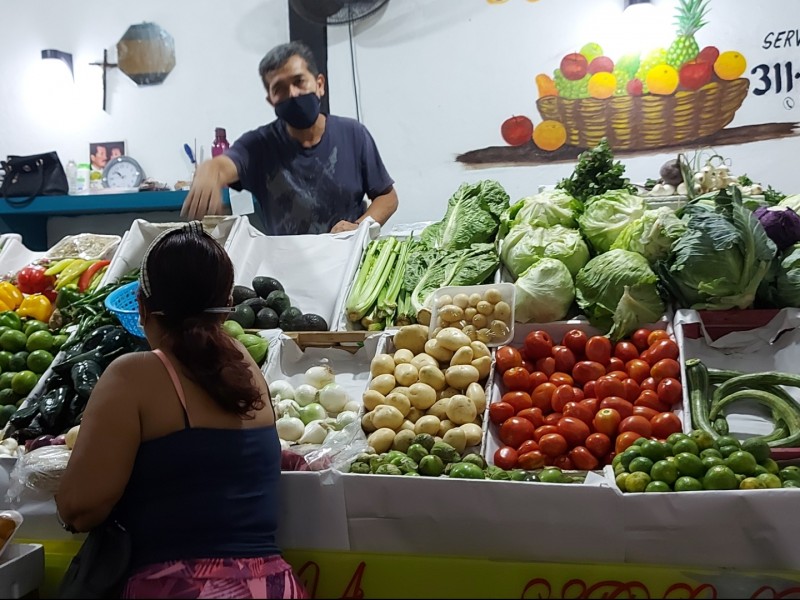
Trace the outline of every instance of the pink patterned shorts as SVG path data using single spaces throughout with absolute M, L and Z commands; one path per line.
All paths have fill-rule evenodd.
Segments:
M 208 598 L 231 599 L 298 599 L 306 597 L 302 586 L 293 573 L 290 565 L 278 555 L 265 558 L 226 559 L 203 559 L 165 562 L 145 567 L 137 571 L 128 579 L 122 597 L 131 599 L 150 598 L 172 598 L 195 599 Z

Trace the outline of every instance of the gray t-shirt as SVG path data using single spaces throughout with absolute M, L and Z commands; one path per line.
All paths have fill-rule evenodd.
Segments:
M 284 122 L 277 120 L 242 135 L 225 154 L 236 164 L 239 181 L 230 187 L 250 191 L 260 205 L 266 233 L 270 235 L 286 235 L 327 233 L 341 220 L 354 222 L 364 214 L 364 195 L 372 199 L 387 192 L 394 183 L 385 168 L 373 138 L 363 125 L 352 119 L 328 115 L 325 131 L 319 143 L 311 148 L 305 148 L 288 134 Z

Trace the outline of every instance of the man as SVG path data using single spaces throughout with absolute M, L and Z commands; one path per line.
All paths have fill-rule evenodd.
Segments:
M 278 119 L 240 137 L 226 153 L 199 165 L 181 213 L 192 219 L 219 212 L 221 207 L 220 189 L 225 185 L 250 191 L 255 197 L 263 213 L 266 231 L 270 235 L 336 233 L 356 229 L 359 223 L 369 216 L 383 225 L 396 210 L 398 203 L 392 180 L 385 168 L 373 139 L 365 127 L 355 120 L 320 113 L 320 98 L 325 94 L 325 78 L 318 70 L 310 49 L 299 41 L 275 47 L 260 61 L 259 72 L 267 92 L 266 101 L 274 107 Z M 364 195 L 372 201 L 365 211 Z
M 108 161 L 108 154 L 106 144 L 94 144 L 90 146 L 90 160 L 93 171 L 103 171 Z

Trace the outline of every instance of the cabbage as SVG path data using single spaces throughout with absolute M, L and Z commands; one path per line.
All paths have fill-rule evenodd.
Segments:
M 605 252 L 611 249 L 612 245 L 628 225 L 643 216 L 646 209 L 646 204 L 644 200 L 623 190 L 614 190 L 601 195 L 591 198 L 583 214 L 579 219 L 580 229 L 598 253 Z
M 501 259 L 510 272 L 517 278 L 530 267 L 536 259 L 545 257 L 559 259 L 564 263 L 574 277 L 589 259 L 589 250 L 579 231 L 574 229 L 570 229 L 557 225 L 549 228 L 541 227 L 532 227 L 528 225 L 519 225 L 512 229 L 502 242 Z
M 548 258 L 535 258 L 533 263 L 517 280 L 515 284 L 515 321 L 520 323 L 557 321 L 565 318 L 574 300 L 575 292 L 572 276 L 566 266 L 559 260 Z
M 778 307 L 800 307 L 800 244 L 797 244 L 788 250 L 780 264 L 779 271 L 776 283 L 776 299 Z
M 572 228 L 577 228 L 576 216 L 581 207 L 580 203 L 568 193 L 559 189 L 543 191 L 536 195 L 522 199 L 511 207 L 505 216 L 504 220 L 510 229 L 517 225 L 526 224 L 531 226 L 548 227 L 556 225 Z
M 685 232 L 686 226 L 675 214 L 673 210 L 667 207 L 663 207 L 653 210 L 648 210 L 639 218 L 627 225 L 612 245 L 610 249 L 624 249 L 642 254 L 651 264 L 668 256 L 672 243 Z
M 657 289 L 658 279 L 645 258 L 641 254 L 619 249 L 615 249 L 594 258 L 578 273 L 576 280 L 576 295 L 578 305 L 585 313 L 593 325 L 604 331 L 608 331 L 612 340 L 620 339 L 644 324 L 655 322 L 664 314 L 665 308 Z
M 776 245 L 779 250 L 783 250 L 794 244 L 800 240 L 800 217 L 792 208 L 784 206 L 775 206 L 771 207 L 760 207 L 755 210 L 754 214 L 764 228 L 768 236 Z

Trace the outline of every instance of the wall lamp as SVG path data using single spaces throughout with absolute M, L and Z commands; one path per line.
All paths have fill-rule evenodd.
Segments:
M 631 6 L 640 5 L 647 5 L 651 4 L 651 0 L 624 0 L 624 9 L 626 10 L 630 8 Z
M 58 50 L 52 49 L 46 49 L 41 51 L 41 56 L 42 60 L 53 59 L 60 60 L 64 62 L 68 68 L 74 82 L 74 74 L 72 54 Z

